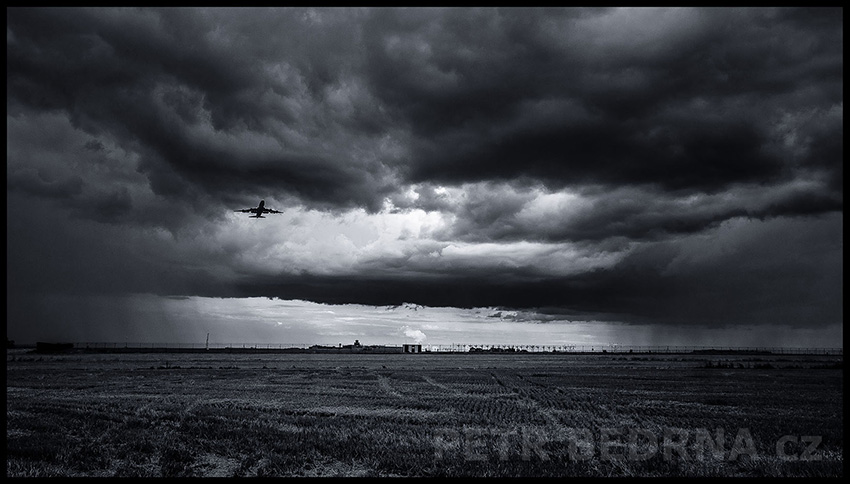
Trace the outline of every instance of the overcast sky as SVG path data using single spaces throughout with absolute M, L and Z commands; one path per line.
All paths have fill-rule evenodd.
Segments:
M 365 342 L 576 343 L 840 346 L 843 333 L 843 10 L 837 9 L 748 8 L 524 9 L 469 8 L 265 9 L 7 8 L 7 337 L 21 341 L 199 341 L 207 331 L 233 342 L 310 343 Z M 256 206 L 260 199 L 283 213 L 256 220 L 234 210 Z

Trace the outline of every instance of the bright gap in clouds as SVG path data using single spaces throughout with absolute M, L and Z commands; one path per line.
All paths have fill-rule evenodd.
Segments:
M 224 299 L 195 297 L 183 300 L 164 299 L 151 296 L 138 296 L 138 301 L 147 304 L 165 304 L 171 307 L 168 313 L 181 315 L 181 326 L 188 324 L 197 328 L 199 337 L 211 332 L 211 342 L 224 343 L 314 344 L 336 345 L 353 343 L 355 339 L 364 344 L 391 344 L 414 343 L 437 345 L 453 344 L 550 345 L 729 346 L 834 347 L 844 331 L 840 325 L 812 332 L 801 331 L 789 332 L 779 331 L 775 325 L 726 327 L 722 328 L 695 325 L 677 326 L 581 320 L 555 319 L 533 312 L 506 311 L 495 308 L 474 308 L 430 307 L 407 303 L 397 306 L 373 306 L 354 304 L 323 304 L 306 301 L 259 298 Z
M 582 320 L 555 319 L 533 312 L 508 311 L 496 308 L 473 308 L 429 307 L 407 303 L 397 306 L 373 306 L 354 304 L 324 304 L 298 300 L 249 298 L 166 297 L 147 294 L 120 296 L 50 296 L 35 310 L 42 319 L 63 319 L 64 325 L 49 328 L 36 326 L 21 332 L 17 338 L 19 342 L 52 341 L 153 344 L 158 343 L 203 345 L 209 332 L 211 345 L 329 345 L 350 344 L 357 340 L 366 345 L 416 343 L 427 345 L 469 344 L 473 345 L 696 346 L 723 346 L 832 347 L 842 338 L 843 330 L 840 324 L 813 331 L 784 331 L 774 325 L 715 327 L 693 325 L 677 326 Z
M 626 251 L 612 252 L 597 250 L 571 242 L 558 242 L 511 240 L 492 242 L 460 239 L 454 224 L 456 217 L 451 211 L 410 208 L 399 209 L 389 200 L 383 210 L 374 214 L 358 209 L 335 213 L 307 209 L 301 206 L 286 208 L 283 214 L 271 215 L 259 220 L 234 213 L 215 229 L 215 235 L 208 243 L 218 245 L 232 258 L 233 268 L 238 272 L 269 275 L 295 274 L 332 275 L 376 275 L 385 272 L 446 274 L 465 269 L 530 269 L 541 275 L 570 275 L 613 265 L 625 255 Z M 569 194 L 547 194 L 535 189 L 525 196 L 531 201 L 522 213 L 532 223 L 557 211 L 563 215 L 565 205 L 579 202 L 577 196 Z M 411 186 L 409 198 L 414 199 L 417 192 Z M 271 208 L 282 206 L 272 201 L 266 201 Z M 447 189 L 438 186 L 434 191 L 449 193 Z M 461 198 L 460 193 L 454 193 L 453 198 Z M 510 188 L 500 187 L 503 191 L 510 192 Z

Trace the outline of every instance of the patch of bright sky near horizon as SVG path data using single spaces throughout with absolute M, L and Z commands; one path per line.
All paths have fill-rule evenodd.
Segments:
M 61 331 L 51 333 L 52 338 L 76 343 L 191 344 L 200 347 L 210 333 L 210 346 L 241 345 L 277 346 L 322 344 L 327 345 L 351 344 L 358 339 L 364 345 L 415 343 L 426 345 L 522 345 L 629 346 L 672 346 L 830 348 L 843 338 L 842 324 L 816 330 L 759 325 L 716 327 L 705 326 L 671 327 L 599 321 L 548 319 L 543 315 L 525 311 L 508 311 L 496 308 L 437 308 L 407 303 L 396 306 L 373 306 L 354 304 L 323 304 L 306 301 L 263 298 L 164 297 L 147 294 L 135 294 L 117 298 L 100 296 L 77 298 L 56 295 L 51 297 L 48 304 L 38 309 L 44 317 L 55 317 L 50 308 L 63 308 L 69 318 Z M 76 317 L 99 319 L 114 318 L 111 325 L 77 325 Z M 34 328 L 33 333 L 21 335 L 20 343 L 43 340 Z

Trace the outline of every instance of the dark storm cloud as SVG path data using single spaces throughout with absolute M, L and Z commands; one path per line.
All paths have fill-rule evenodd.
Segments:
M 737 183 L 767 183 L 796 176 L 799 170 L 823 170 L 831 176 L 833 192 L 840 174 L 842 145 L 834 124 L 809 139 L 812 154 L 792 167 L 783 151 L 770 148 L 776 141 L 770 122 L 784 111 L 798 112 L 800 104 L 825 110 L 842 101 L 841 11 L 769 9 L 597 10 L 555 9 L 207 9 L 12 9 L 8 10 L 7 74 L 10 109 L 58 109 L 67 111 L 76 125 L 92 133 L 109 132 L 125 143 L 137 143 L 144 158 L 141 168 L 159 194 L 189 196 L 178 185 L 194 185 L 216 196 L 274 191 L 322 207 L 363 205 L 373 212 L 398 188 L 398 174 L 414 181 L 453 183 L 487 180 L 537 179 L 554 188 L 589 183 L 658 185 L 663 189 L 715 192 Z M 379 153 L 380 141 L 393 127 L 411 131 L 404 154 Z M 334 103 L 333 94 L 345 91 L 344 105 Z M 204 121 L 213 129 L 204 132 L 198 128 Z
M 464 146 L 464 142 L 452 143 L 438 141 L 432 149 L 423 150 L 425 159 L 415 177 L 432 180 L 463 181 L 492 178 L 506 180 L 522 175 L 543 180 L 552 187 L 598 183 L 614 185 L 629 184 L 660 184 L 664 189 L 677 190 L 686 189 L 710 192 L 718 191 L 733 183 L 776 181 L 783 170 L 781 160 L 769 158 L 761 153 L 765 139 L 750 123 L 721 120 L 705 122 L 690 120 L 661 120 L 645 126 L 613 119 L 597 119 L 576 123 L 555 121 L 551 124 L 501 133 L 481 144 L 474 144 L 467 150 L 446 154 L 444 146 Z
M 438 234 L 442 239 L 474 242 L 530 240 L 548 242 L 581 242 L 595 245 L 612 238 L 639 241 L 663 240 L 681 234 L 697 233 L 713 228 L 727 220 L 739 217 L 762 219 L 784 216 L 801 216 L 840 211 L 843 205 L 840 193 L 830 192 L 818 181 L 775 186 L 770 191 L 760 187 L 741 187 L 716 194 L 683 195 L 655 189 L 640 189 L 633 187 L 612 188 L 601 186 L 586 186 L 572 199 L 564 199 L 548 209 L 538 209 L 539 213 L 534 214 L 535 206 L 543 197 L 550 196 L 546 191 L 492 184 L 466 189 L 464 198 L 453 210 L 458 219 L 449 229 Z M 421 197 L 413 204 L 418 207 L 439 206 L 433 197 Z M 426 189 L 419 192 L 425 194 L 430 192 Z
M 843 9 L 810 8 L 611 9 L 467 8 L 415 9 L 270 9 L 8 8 L 7 23 L 7 189 L 17 210 L 9 212 L 10 280 L 14 288 L 56 290 L 77 285 L 96 291 L 149 291 L 159 294 L 227 296 L 264 295 L 332 302 L 545 308 L 552 315 L 593 315 L 614 320 L 675 322 L 840 321 L 841 213 L 843 209 Z M 307 211 L 413 214 L 416 209 L 439 213 L 446 226 L 420 230 L 422 240 L 399 247 L 412 233 L 387 242 L 386 253 L 363 255 L 333 238 L 335 253 L 353 257 L 338 266 L 316 259 L 324 272 L 298 266 L 314 259 L 286 259 L 280 274 L 259 264 L 244 266 L 240 251 L 264 252 L 271 265 L 305 244 L 313 250 L 321 240 L 277 239 L 253 225 L 247 241 L 211 237 L 232 209 L 255 204 L 259 198 Z M 14 255 L 35 246 L 48 251 L 51 231 L 71 234 L 59 254 L 43 259 Z M 577 265 L 561 273 L 544 265 L 560 259 Z M 514 251 L 501 258 L 482 252 L 499 247 Z M 43 210 L 53 214 L 49 221 L 26 222 Z M 614 254 L 623 258 L 606 264 L 585 263 Z M 369 239 L 361 226 L 351 237 Z M 64 209 L 74 221 L 51 213 Z M 711 252 L 722 241 L 728 251 Z
M 410 120 L 414 133 L 422 133 L 409 174 L 415 180 L 456 182 L 531 176 L 554 186 L 600 183 L 660 184 L 663 188 L 716 191 L 740 182 L 770 182 L 788 174 L 783 154 L 769 149 L 774 140 L 769 122 L 785 109 L 795 111 L 801 102 L 827 109 L 841 102 L 842 62 L 840 14 L 831 23 L 777 22 L 771 9 L 713 9 L 666 12 L 634 14 L 633 20 L 612 12 L 588 19 L 563 18 L 533 10 L 449 11 L 441 23 L 409 11 L 385 11 L 369 50 L 376 93 Z M 840 147 L 832 146 L 828 156 L 830 170 L 839 169 Z M 406 31 L 406 35 L 393 35 L 394 29 Z M 469 28 L 474 16 L 477 28 Z
M 45 109 L 66 111 L 75 126 L 94 135 L 107 134 L 143 155 L 140 170 L 148 176 L 156 193 L 179 198 L 192 195 L 187 186 L 196 186 L 213 195 L 252 195 L 272 192 L 327 206 L 366 206 L 377 211 L 381 199 L 375 195 L 389 191 L 381 160 L 357 154 L 371 151 L 373 140 L 357 138 L 333 127 L 338 118 L 346 125 L 380 126 L 381 116 L 368 102 L 343 106 L 353 111 L 342 116 L 333 111 L 333 89 L 347 88 L 347 63 L 334 61 L 356 53 L 350 46 L 356 31 L 339 24 L 311 29 L 303 11 L 238 9 L 211 10 L 63 9 L 14 9 L 8 10 L 8 106 L 13 113 Z M 343 11 L 335 15 L 345 21 Z M 371 123 L 357 122 L 368 117 Z
M 66 199 L 81 193 L 83 183 L 81 178 L 77 176 L 72 176 L 66 179 L 60 180 L 49 180 L 45 179 L 37 173 L 33 172 L 18 172 L 8 175 L 7 182 L 12 189 L 22 191 L 38 197 L 54 198 L 59 199 Z

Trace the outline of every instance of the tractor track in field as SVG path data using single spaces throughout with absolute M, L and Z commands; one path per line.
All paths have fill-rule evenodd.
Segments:
M 551 389 L 546 385 L 526 379 L 518 374 L 511 374 L 511 377 L 523 383 L 520 385 L 510 385 L 492 371 L 489 375 L 501 386 L 510 390 L 517 395 L 526 406 L 532 409 L 544 418 L 548 424 L 560 429 L 564 425 L 552 409 L 527 389 L 529 385 L 549 391 Z

